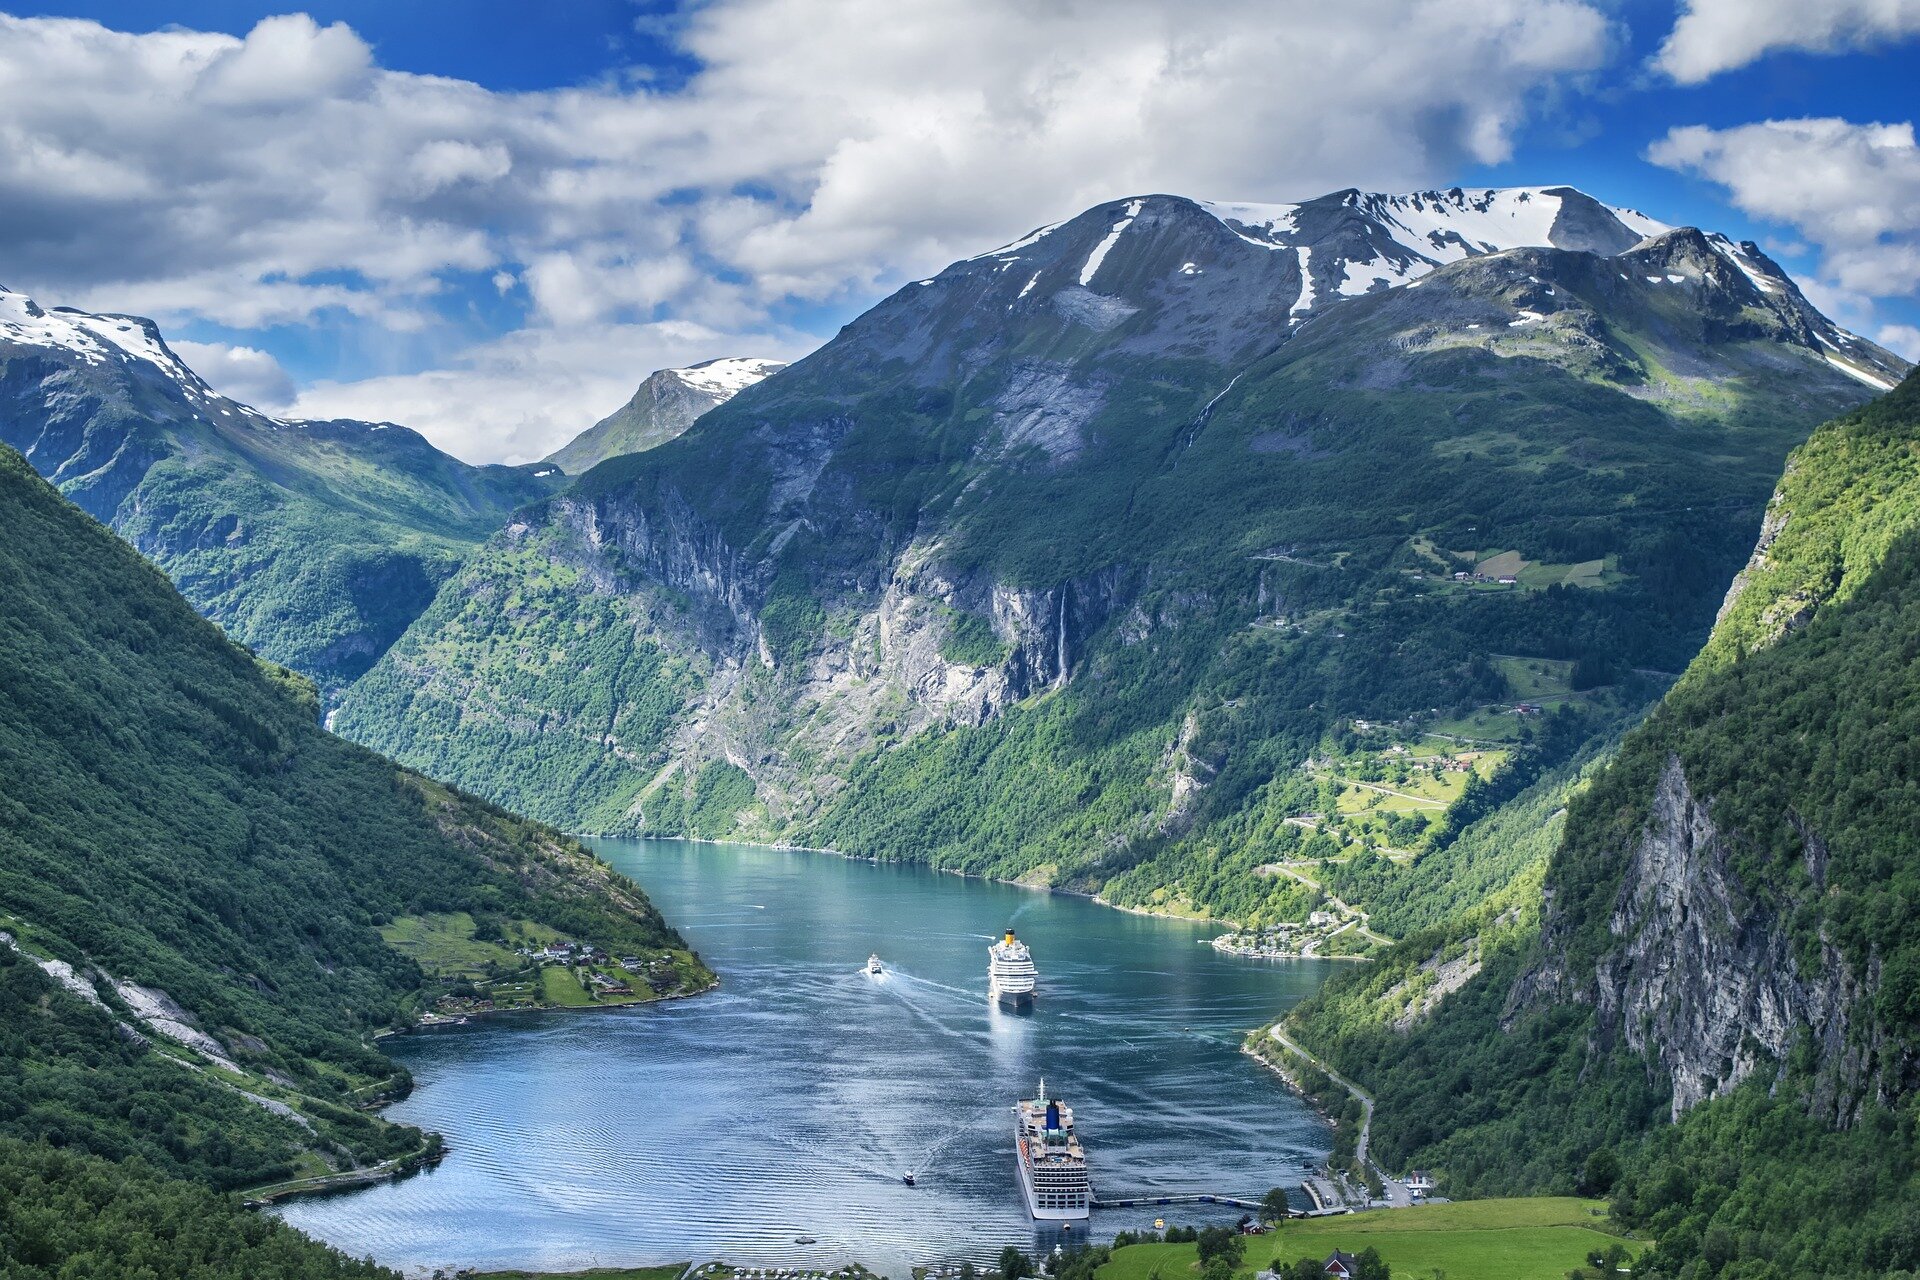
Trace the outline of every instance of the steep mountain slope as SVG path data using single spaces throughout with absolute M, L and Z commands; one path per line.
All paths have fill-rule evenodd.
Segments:
M 661 369 L 647 377 L 628 404 L 582 433 L 545 460 L 571 475 L 579 475 L 609 458 L 648 450 L 679 436 L 702 414 L 732 398 L 735 394 L 786 367 L 782 362 L 750 358 L 722 358 L 681 369 Z
M 499 528 L 512 508 L 551 491 L 554 468 L 471 467 L 435 449 L 413 431 L 385 423 L 281 421 L 214 393 L 167 347 L 152 321 L 40 307 L 24 295 L 0 289 L 0 442 L 14 447 L 67 495 L 162 566 L 194 605 L 244 643 L 317 679 L 329 693 L 367 669 L 423 608 L 465 552 Z
M 1910 376 L 1893 393 L 1820 429 L 1793 457 L 1765 518 L 1758 547 L 1727 598 L 1711 640 L 1666 699 L 1571 806 L 1545 880 L 1545 912 L 1532 928 L 1511 917 L 1496 938 L 1486 924 L 1406 941 L 1376 972 L 1346 977 L 1296 1016 L 1296 1032 L 1377 1091 L 1375 1147 L 1387 1161 L 1439 1165 L 1455 1193 L 1575 1185 L 1615 1193 L 1616 1214 L 1660 1237 L 1651 1274 L 1696 1276 L 1887 1275 L 1920 1265 L 1913 1204 L 1920 1187 L 1920 935 L 1914 915 L 1920 859 L 1920 509 L 1920 377 Z M 1422 1019 L 1406 1020 L 1405 1005 L 1444 963 L 1470 954 L 1479 973 Z
M 1701 640 L 1784 455 L 1816 422 L 1870 394 L 1901 362 L 1834 328 L 1753 248 L 1663 228 L 1563 189 L 1392 197 L 1343 193 L 1296 207 L 1208 206 L 1164 195 L 1108 204 L 906 287 L 818 352 L 704 417 L 678 441 L 601 465 L 472 559 L 340 710 L 343 730 L 404 760 L 574 829 L 766 833 L 1243 918 L 1298 916 L 1313 895 L 1295 877 L 1253 875 L 1304 839 L 1329 735 L 1347 721 L 1392 722 L 1405 734 L 1478 715 L 1450 732 L 1503 739 L 1518 767 L 1550 769 L 1659 690 L 1630 669 L 1678 670 Z M 1581 667 L 1583 688 L 1563 690 L 1564 722 L 1481 730 L 1477 706 L 1518 701 L 1504 664 L 1513 654 Z
M 317 727 L 314 687 L 286 669 L 257 660 L 196 614 L 155 569 L 54 491 L 11 449 L 0 448 L 0 778 L 0 1137 L 40 1139 L 229 1188 L 418 1155 L 421 1134 L 369 1118 L 359 1107 L 406 1086 L 406 1075 L 370 1045 L 373 1031 L 408 1023 L 450 986 L 389 944 L 380 926 L 431 918 L 592 944 L 616 954 L 657 959 L 676 989 L 697 989 L 711 979 L 638 890 L 564 837 L 406 771 Z

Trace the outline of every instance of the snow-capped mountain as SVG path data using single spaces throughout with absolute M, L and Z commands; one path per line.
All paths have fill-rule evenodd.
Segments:
M 1544 653 L 1644 643 L 1645 666 L 1681 661 L 1746 552 L 1784 458 L 1815 424 L 1862 402 L 1905 363 L 1834 328 L 1760 251 L 1556 188 L 1375 197 L 1351 191 L 1292 206 L 1233 206 L 1158 195 L 1115 200 L 900 288 L 790 368 L 707 414 L 672 445 L 595 468 L 549 502 L 523 509 L 340 705 L 341 730 L 397 758 L 571 829 L 682 831 L 705 796 L 727 794 L 728 830 L 840 847 L 898 846 L 971 870 L 1094 888 L 1159 845 L 1257 800 L 1334 716 L 1398 716 L 1504 690 L 1492 659 L 1520 636 Z M 1508 551 L 1542 569 L 1503 596 L 1461 589 L 1454 577 Z M 1214 861 L 1198 851 L 1127 877 L 1144 896 Z
M 579 475 L 608 458 L 653 448 L 682 434 L 699 416 L 786 367 L 783 362 L 759 358 L 725 357 L 687 367 L 654 371 L 641 385 L 628 403 L 578 436 L 545 460 L 572 475 Z
M 1634 209 L 1610 206 L 1568 186 L 1385 193 L 1346 190 L 1296 204 L 1245 204 L 1151 195 L 1112 201 L 951 267 L 919 285 L 929 288 L 1001 276 L 1006 311 L 1044 306 L 1102 328 L 1116 328 L 1142 310 L 1203 310 L 1215 317 L 1234 312 L 1240 337 L 1256 329 L 1275 337 L 1343 300 L 1411 285 L 1443 264 L 1530 248 L 1550 248 L 1617 257 L 1677 229 Z M 1786 272 L 1754 244 L 1703 232 L 1710 249 L 1749 282 L 1752 304 L 1798 332 L 1837 368 L 1876 389 L 1887 390 L 1904 373 L 1905 362 L 1835 325 L 1808 302 Z M 1238 306 L 1224 306 L 1230 293 L 1241 293 Z
M 10 445 L 83 509 L 110 526 L 166 570 L 195 606 L 266 655 L 312 675 L 331 691 L 366 667 L 419 611 L 465 549 L 496 529 L 513 506 L 549 491 L 561 476 L 556 468 L 474 467 L 442 453 L 412 430 L 386 423 L 276 418 L 213 390 L 168 346 L 156 324 L 142 317 L 42 307 L 23 293 L 0 288 L 0 444 Z

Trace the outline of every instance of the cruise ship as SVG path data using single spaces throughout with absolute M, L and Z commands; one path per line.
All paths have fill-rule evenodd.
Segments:
M 1027 946 L 1016 939 L 1014 931 L 1009 927 L 1002 940 L 989 944 L 989 969 L 990 993 L 999 1001 L 1016 1006 L 1032 1005 L 1038 974 Z
M 1049 1096 L 1043 1079 L 1035 1099 L 1020 1101 L 1016 1108 L 1016 1160 L 1031 1215 L 1036 1219 L 1050 1221 L 1084 1220 L 1090 1216 L 1092 1195 L 1085 1153 L 1075 1132 L 1072 1110 Z

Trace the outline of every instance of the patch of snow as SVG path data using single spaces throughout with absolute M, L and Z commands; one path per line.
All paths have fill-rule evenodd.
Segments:
M 1655 275 L 1649 275 L 1644 278 L 1649 282 L 1657 284 L 1661 282 L 1662 277 Z
M 1684 283 L 1688 279 L 1684 275 L 1678 274 L 1669 274 L 1665 277 L 1668 283 L 1675 284 Z
M 1123 217 L 1115 223 L 1109 233 L 1093 250 L 1083 266 L 1079 276 L 1079 282 L 1082 287 L 1089 287 L 1104 259 L 1113 246 L 1138 215 L 1143 205 L 1143 200 L 1135 199 L 1128 202 Z
M 1016 300 L 1023 298 L 1035 287 L 1042 272 L 1036 271 L 1019 293 Z
M 1508 327 L 1519 327 L 1542 322 L 1547 318 L 1543 314 L 1529 309 L 1521 308 L 1519 312 L 1520 318 L 1509 322 Z
M 1551 246 L 1550 231 L 1560 211 L 1561 198 L 1536 187 L 1417 192 L 1405 196 L 1360 195 L 1349 201 L 1384 227 L 1394 240 L 1415 255 L 1437 262 L 1453 262 L 1469 256 L 1531 246 Z
M 1200 201 L 1199 205 L 1245 242 L 1267 249 L 1279 249 L 1291 247 L 1283 238 L 1296 232 L 1298 205 Z
M 1882 391 L 1892 391 L 1895 387 L 1894 383 L 1829 354 L 1824 357 L 1830 365 L 1864 383 Z
M 765 359 L 732 357 L 716 359 L 685 368 L 665 370 L 694 390 L 727 399 L 786 367 L 783 362 Z
M 1366 263 L 1347 262 L 1343 270 L 1343 277 L 1337 289 L 1339 294 L 1346 297 L 1359 296 L 1373 291 L 1378 286 L 1392 287 L 1405 281 L 1410 273 L 1405 267 L 1384 259 L 1377 259 Z
M 1189 262 L 1182 265 L 1180 269 L 1181 274 L 1190 275 L 1203 274 L 1194 262 Z
M 1779 291 L 1779 285 L 1758 270 L 1741 247 L 1722 234 L 1714 233 L 1708 237 L 1710 245 L 1724 258 L 1733 263 L 1762 294 L 1772 294 Z
M 968 260 L 975 261 L 984 258 L 997 257 L 1014 253 L 1035 243 L 1051 232 L 1061 226 L 1064 222 L 1056 222 L 1036 229 L 1015 241 L 984 253 L 976 255 Z
M 1290 309 L 1290 315 L 1298 315 L 1311 309 L 1315 302 L 1315 291 L 1310 271 L 1310 249 L 1304 245 L 1296 249 L 1302 282 L 1300 295 Z

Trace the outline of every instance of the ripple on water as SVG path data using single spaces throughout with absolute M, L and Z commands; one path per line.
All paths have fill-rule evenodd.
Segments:
M 991 1258 L 1006 1244 L 1049 1249 L 1060 1236 L 1028 1219 L 1014 1177 L 1009 1106 L 1043 1075 L 1077 1107 L 1098 1190 L 1108 1195 L 1208 1191 L 1255 1196 L 1274 1184 L 1292 1185 L 1327 1152 L 1324 1126 L 1237 1049 L 1242 1032 L 1317 988 L 1326 964 L 1253 964 L 1197 945 L 1199 926 L 1114 912 L 1082 899 L 849 860 L 747 847 L 606 841 L 600 849 L 642 884 L 724 979 L 712 995 L 639 1011 L 506 1018 L 387 1042 L 419 1084 L 390 1115 L 446 1133 L 451 1152 L 441 1166 L 397 1183 L 283 1207 L 287 1220 L 349 1251 L 420 1273 L 443 1266 L 574 1268 L 720 1257 L 754 1265 L 816 1267 L 856 1260 L 899 1278 L 916 1262 Z M 994 1009 L 985 998 L 984 946 L 1011 919 L 1032 944 L 1042 973 L 1041 1001 L 1029 1017 Z M 1198 1208 L 1099 1212 L 1095 1235 L 1147 1225 L 1157 1213 L 1204 1221 Z M 859 971 L 871 950 L 890 965 L 879 981 Z

